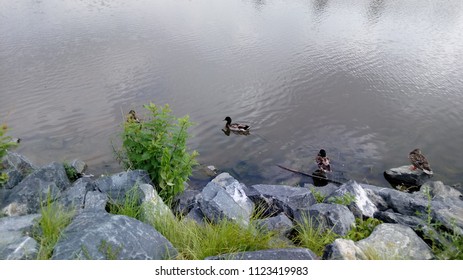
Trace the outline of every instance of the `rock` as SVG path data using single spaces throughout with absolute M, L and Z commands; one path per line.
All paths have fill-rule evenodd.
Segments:
M 429 175 L 418 169 L 414 170 L 410 170 L 410 165 L 406 165 L 408 166 L 403 166 L 389 169 L 384 172 L 384 176 L 387 181 L 391 183 L 392 186 L 403 185 L 409 187 L 418 187 L 430 179 L 433 175 Z
M 13 189 L 2 206 L 3 212 L 9 212 L 9 215 L 23 215 L 40 212 L 40 204 L 44 202 L 48 199 L 52 201 L 59 197 L 60 193 L 64 191 L 71 186 L 71 184 L 66 174 L 63 164 L 55 162 L 33 172 L 24 179 L 16 186 Z M 12 211 L 13 207 L 16 211 Z M 4 209 L 11 209 L 7 211 Z
M 308 249 L 302 248 L 287 248 L 285 249 L 274 249 L 257 251 L 226 254 L 215 256 L 205 258 L 205 260 L 317 260 L 318 258 L 315 253 L 314 253 Z
M 36 240 L 35 240 L 29 236 L 32 229 L 40 217 L 37 213 L 32 215 L 29 215 L 17 217 L 8 217 L 0 218 L 0 259 L 9 260 L 13 260 L 36 259 L 39 246 Z
M 211 165 L 207 166 L 204 170 L 207 175 L 211 177 L 216 176 L 218 171 L 218 170 L 215 166 Z
M 339 186 L 336 185 L 332 183 L 328 183 L 327 185 L 321 187 L 317 187 L 311 184 L 304 184 L 304 188 L 308 188 L 308 189 L 312 190 L 312 189 L 319 193 L 325 197 L 327 197 L 329 196 L 334 192 L 339 189 Z
M 72 186 L 63 192 L 57 200 L 65 207 L 74 209 L 78 211 L 84 208 L 86 195 L 88 191 L 92 191 L 96 190 L 95 185 L 91 179 L 87 178 L 78 178 L 72 185 Z
M 379 259 L 393 259 L 416 260 L 426 260 L 433 259 L 434 257 L 428 245 L 409 227 L 397 224 L 388 224 L 384 223 L 377 226 L 368 238 L 356 242 L 356 244 L 364 253 L 368 258 Z
M 99 191 L 90 191 L 86 193 L 85 198 L 84 206 L 84 210 L 91 211 L 95 211 L 100 210 L 105 211 L 109 199 L 108 198 L 107 194 L 103 193 Z
M 8 176 L 8 180 L 2 187 L 7 189 L 11 189 L 15 186 L 28 175 L 35 171 L 38 168 L 32 164 L 28 159 L 21 155 L 13 152 L 7 151 L 7 154 L 1 159 L 0 165 L 2 173 L 6 173 Z
M 219 178 L 219 180 L 214 181 L 215 179 L 208 183 L 202 191 L 198 200 L 199 207 L 206 218 L 214 222 L 218 222 L 224 218 L 235 221 L 244 226 L 248 226 L 252 212 L 253 204 L 245 194 L 240 184 L 230 176 L 227 174 L 224 176 Z
M 127 192 L 134 189 L 134 187 L 139 186 L 143 184 L 148 184 L 153 185 L 151 181 L 147 172 L 143 170 L 134 170 L 132 171 L 122 172 L 109 176 L 99 178 L 94 181 L 96 188 L 102 192 L 106 193 L 111 201 L 114 203 L 122 203 L 124 200 Z M 141 200 L 143 194 L 140 189 L 140 194 Z
M 148 184 L 143 184 L 139 186 L 144 194 L 144 198 L 142 202 L 142 216 L 144 221 L 152 222 L 159 218 L 170 218 L 174 219 L 175 217 L 170 208 L 165 204 L 152 185 Z
M 284 212 L 289 218 L 293 218 L 295 213 L 300 209 L 304 209 L 317 203 L 309 188 L 294 187 L 283 185 L 268 185 L 260 184 L 249 187 L 248 195 L 255 204 L 267 209 L 263 214 L 267 216 L 274 216 L 282 212 Z
M 173 210 L 177 215 L 184 216 L 188 214 L 194 207 L 197 204 L 198 198 L 197 196 L 200 194 L 200 190 L 190 189 L 185 189 L 183 192 L 175 196 L 173 204 Z
M 444 185 L 443 182 L 439 181 L 429 181 L 422 185 L 419 192 L 423 194 L 423 196 L 427 196 L 428 191 L 430 196 L 431 194 L 432 199 L 444 200 L 449 198 L 452 199 L 457 199 L 462 200 L 463 196 L 461 192 L 454 188 L 449 186 Z
M 322 259 L 329 260 L 366 260 L 367 256 L 363 253 L 361 249 L 355 245 L 354 241 L 345 239 L 336 239 L 333 243 L 326 246 Z
M 226 191 L 233 199 L 237 204 L 251 215 L 254 208 L 254 204 L 249 198 L 246 194 L 246 187 L 244 184 L 240 183 L 235 179 L 227 173 L 221 173 L 210 182 L 223 187 Z
M 359 218 L 368 217 L 373 217 L 374 213 L 378 210 L 374 203 L 370 199 L 366 192 L 357 182 L 351 180 L 346 183 L 342 185 L 326 199 L 328 202 L 331 197 L 341 197 L 351 193 L 355 199 L 351 204 L 347 206 L 355 216 Z
M 80 175 L 84 174 L 84 173 L 87 168 L 87 164 L 83 161 L 79 159 L 75 159 L 71 161 L 70 166 L 75 170 L 78 175 Z
M 293 228 L 293 224 L 291 220 L 283 213 L 281 213 L 277 216 L 271 217 L 263 219 L 259 219 L 255 221 L 258 226 L 258 227 L 263 228 L 268 231 L 274 231 L 278 232 L 282 236 L 286 236 L 291 232 Z
M 195 207 L 191 209 L 189 213 L 185 216 L 185 219 L 193 220 L 199 224 L 204 224 L 206 218 L 199 207 L 200 206 L 195 206 Z
M 316 227 L 322 226 L 325 230 L 332 230 L 333 232 L 342 236 L 346 235 L 347 233 L 355 223 L 355 218 L 353 214 L 346 206 L 338 204 L 332 204 L 320 203 L 311 206 L 305 209 L 299 209 L 295 214 L 295 219 L 298 223 L 302 224 L 306 223 L 308 219 L 312 219 L 312 224 Z
M 112 215 L 102 211 L 84 211 L 75 217 L 69 226 L 64 230 L 62 235 L 54 249 L 52 259 L 57 260 L 90 259 L 109 259 L 132 260 L 138 259 L 149 260 L 162 260 L 176 257 L 177 251 L 167 239 L 150 226 L 132 218 L 120 215 Z

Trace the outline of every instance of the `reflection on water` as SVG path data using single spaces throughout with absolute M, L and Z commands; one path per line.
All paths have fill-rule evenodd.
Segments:
M 159 104 L 169 103 L 178 116 L 188 114 L 197 124 L 190 132 L 194 135 L 189 145 L 200 152 L 199 161 L 206 165 L 212 164 L 249 184 L 260 182 L 298 184 L 302 178 L 276 167 L 281 164 L 310 173 L 317 169 L 313 159 L 320 148 L 327 150 L 334 169 L 340 176 L 387 186 L 382 174 L 386 168 L 408 164 L 407 154 L 415 147 L 420 147 L 427 155 L 435 172 L 435 178 L 454 185 L 462 180 L 463 109 L 463 1 L 315 0 L 208 0 L 186 1 L 155 0 L 71 1 L 21 1 L 5 0 L 0 3 L 0 119 L 8 121 L 12 134 L 23 139 L 19 150 L 38 164 L 80 157 L 88 163 L 93 174 L 112 172 L 121 169 L 114 159 L 112 146 L 117 144 L 123 116 L 132 108 L 141 112 L 142 104 L 152 101 Z M 223 120 L 228 115 L 238 122 L 248 122 L 252 128 L 249 136 L 223 134 Z

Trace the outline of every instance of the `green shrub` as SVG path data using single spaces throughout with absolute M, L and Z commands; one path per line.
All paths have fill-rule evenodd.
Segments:
M 368 218 L 365 220 L 356 217 L 356 221 L 354 227 L 346 234 L 345 238 L 348 239 L 355 241 L 358 241 L 366 238 L 371 234 L 375 227 L 382 223 L 383 222 L 379 220 L 374 218 Z
M 1 126 L 0 124 L 0 187 L 8 181 L 8 176 L 7 174 L 2 172 L 3 167 L 1 159 L 7 154 L 7 150 L 10 148 L 16 147 L 17 143 L 12 141 L 11 137 L 5 135 L 8 129 L 7 125 L 6 124 L 2 124 Z
M 134 121 L 129 121 L 125 122 L 122 137 L 122 150 L 117 154 L 126 168 L 138 169 L 142 169 L 147 171 L 156 187 L 159 194 L 167 204 L 171 201 L 173 197 L 184 190 L 184 183 L 192 173 L 192 169 L 197 163 L 195 159 L 198 154 L 196 151 L 189 153 L 187 150 L 188 128 L 193 125 L 188 116 L 178 119 L 172 115 L 169 106 L 159 107 L 152 103 L 143 107 L 150 111 L 150 117 L 143 121 L 138 122 Z

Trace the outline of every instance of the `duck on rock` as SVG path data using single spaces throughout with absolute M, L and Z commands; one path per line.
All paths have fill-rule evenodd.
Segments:
M 422 171 L 427 174 L 432 176 L 433 172 L 430 167 L 430 165 L 426 157 L 422 154 L 421 150 L 417 148 L 418 149 L 415 149 L 409 153 L 409 158 L 412 164 L 411 170 L 419 169 L 422 170 Z

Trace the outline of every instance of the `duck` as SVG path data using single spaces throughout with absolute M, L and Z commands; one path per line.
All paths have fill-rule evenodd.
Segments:
M 425 173 L 429 175 L 433 175 L 433 172 L 427 159 L 422 153 L 420 149 L 417 148 L 415 149 L 409 153 L 409 158 L 412 164 L 411 169 L 412 170 L 420 169 L 421 170 Z
M 135 111 L 134 110 L 130 110 L 126 117 L 126 121 L 129 123 L 135 122 L 136 123 L 140 123 L 140 119 L 137 116 Z
M 236 123 L 232 123 L 232 119 L 228 116 L 222 121 L 226 121 L 227 122 L 225 126 L 226 129 L 231 131 L 233 132 L 237 132 L 245 134 L 245 133 L 249 133 L 250 127 L 249 125 L 242 124 Z
M 320 171 L 324 173 L 328 172 L 332 172 L 331 171 L 330 159 L 327 157 L 326 152 L 324 149 L 320 149 L 315 159 L 315 161 L 317 164 Z

